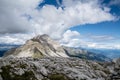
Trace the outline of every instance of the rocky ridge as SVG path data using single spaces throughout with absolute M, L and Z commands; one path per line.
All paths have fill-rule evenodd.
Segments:
M 7 58 L 0 59 L 0 80 L 120 80 L 120 59 L 116 60 L 116 62 L 103 63 L 99 62 L 92 61 L 80 59 L 78 58 L 65 58 L 55 57 L 47 58 L 49 57 L 43 58 L 28 58 L 30 57 L 25 58 L 21 58 L 5 57 Z

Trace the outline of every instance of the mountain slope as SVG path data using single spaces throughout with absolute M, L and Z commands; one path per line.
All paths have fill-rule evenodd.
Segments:
M 68 57 L 64 50 L 60 45 L 60 44 L 51 39 L 48 35 L 44 34 L 45 35 L 39 35 L 29 40 L 22 46 L 18 48 L 16 48 L 11 50 L 6 53 L 5 53 L 4 57 L 11 55 L 15 56 L 16 57 L 38 57 L 36 58 L 40 57 L 38 58 L 45 57 Z

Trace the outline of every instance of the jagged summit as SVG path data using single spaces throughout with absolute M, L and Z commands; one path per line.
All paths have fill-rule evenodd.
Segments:
M 45 35 L 39 35 L 34 37 L 26 42 L 23 46 L 19 47 L 20 48 L 13 49 L 7 52 L 4 56 L 7 56 L 12 55 L 16 57 L 46 57 L 44 56 L 49 57 L 68 57 L 64 50 L 59 43 L 50 38 L 48 35 L 44 34 Z
M 43 40 L 50 39 L 50 37 L 46 34 L 42 34 L 44 35 L 38 35 L 32 38 L 32 40 L 40 40 L 43 39 L 41 40 L 45 39 Z

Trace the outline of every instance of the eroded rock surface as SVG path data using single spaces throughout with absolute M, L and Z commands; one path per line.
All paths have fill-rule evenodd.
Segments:
M 20 58 L 6 57 L 8 58 L 0 59 L 0 80 L 119 80 L 120 78 L 120 63 L 119 59 L 115 62 L 104 63 L 92 61 L 80 59 L 78 58 L 60 58 L 55 57 L 47 58 L 49 57 L 43 58 Z

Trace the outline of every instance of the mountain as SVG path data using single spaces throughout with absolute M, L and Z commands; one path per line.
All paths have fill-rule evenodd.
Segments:
M 111 61 L 111 59 L 101 54 L 96 54 L 95 52 L 91 52 L 88 50 L 83 49 L 79 48 L 77 48 L 67 47 L 63 46 L 64 49 L 67 54 L 71 57 L 76 57 L 84 59 L 92 60 L 97 61 Z
M 29 40 L 23 45 L 18 48 L 16 48 L 12 49 L 5 53 L 4 57 L 11 55 L 13 55 L 15 57 L 32 57 L 36 58 L 47 57 L 68 57 L 64 50 L 59 43 L 51 39 L 48 35 L 44 34 L 45 35 L 40 35 L 36 36 L 33 38 Z
M 26 42 L 25 44 L 17 48 L 14 48 L 10 50 L 4 54 L 4 57 L 12 55 L 15 57 L 32 57 L 36 58 L 49 57 L 76 57 L 84 59 L 92 60 L 97 61 L 111 61 L 111 59 L 106 57 L 105 56 L 100 54 L 96 54 L 87 50 L 79 48 L 74 48 L 62 46 L 57 42 L 50 38 L 48 35 L 44 34 L 45 35 L 40 35 L 36 36 L 31 39 L 27 41 Z
M 74 58 L 56 57 L 38 58 L 23 57 L 21 58 L 8 57 L 0 59 L 0 80 L 120 80 L 120 59 L 118 59 L 113 62 L 99 62 L 91 61 L 83 59 L 78 58 Z

